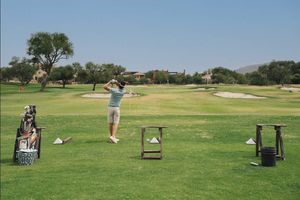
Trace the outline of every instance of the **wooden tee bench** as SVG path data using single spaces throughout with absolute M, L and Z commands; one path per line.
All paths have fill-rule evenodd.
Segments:
M 141 126 L 141 159 L 162 159 L 163 155 L 163 128 L 167 128 L 167 126 L 158 126 L 152 125 L 150 126 Z M 159 131 L 160 137 L 159 141 L 160 149 L 158 150 L 145 150 L 144 140 L 146 129 L 148 129 L 151 128 L 158 129 Z M 145 153 L 159 153 L 159 156 L 145 156 Z
M 284 124 L 256 124 L 256 156 L 259 156 L 259 152 L 261 152 L 262 144 L 262 136 L 261 131 L 262 133 L 262 128 L 265 126 L 269 126 L 274 127 L 274 129 L 276 132 L 276 143 L 275 141 L 276 149 L 276 157 L 281 158 L 279 159 L 285 160 L 284 145 L 283 143 L 282 132 L 281 128 L 287 126 Z M 280 156 L 279 153 L 279 149 L 280 151 Z

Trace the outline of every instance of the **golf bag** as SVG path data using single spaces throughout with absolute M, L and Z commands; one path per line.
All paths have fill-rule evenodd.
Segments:
M 29 105 L 25 106 L 25 112 L 21 115 L 22 117 L 20 124 L 20 127 L 17 129 L 14 149 L 13 156 L 13 161 L 16 162 L 18 161 L 20 164 L 24 164 L 28 165 L 32 163 L 36 158 L 40 158 L 41 140 L 41 128 L 38 128 L 35 120 L 36 112 L 36 106 L 34 105 Z

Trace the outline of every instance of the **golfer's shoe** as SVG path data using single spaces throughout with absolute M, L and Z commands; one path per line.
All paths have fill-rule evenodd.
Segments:
M 119 141 L 119 139 L 115 137 L 115 139 L 118 143 Z
M 115 137 L 111 136 L 109 138 L 111 142 L 117 144 L 118 141 L 117 141 Z

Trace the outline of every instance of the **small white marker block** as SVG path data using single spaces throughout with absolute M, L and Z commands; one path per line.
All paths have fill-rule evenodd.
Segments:
M 55 144 L 63 144 L 63 141 L 59 138 L 58 138 L 52 143 Z
M 158 142 L 157 138 L 153 137 L 150 142 L 152 144 L 159 144 L 159 140 Z
M 256 143 L 251 137 L 247 142 L 246 140 L 246 144 L 252 145 L 256 144 Z

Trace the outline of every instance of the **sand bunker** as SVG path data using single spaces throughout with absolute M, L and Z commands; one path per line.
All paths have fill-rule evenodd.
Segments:
M 111 94 L 109 93 L 89 93 L 91 94 L 86 94 L 82 95 L 82 97 L 89 98 L 110 98 Z M 127 93 L 122 96 L 126 98 L 140 96 L 139 94 L 135 93 Z
M 229 98 L 239 98 L 254 99 L 264 99 L 267 97 L 261 97 L 247 94 L 241 93 L 224 92 L 223 92 L 218 92 L 213 94 L 220 97 Z
M 285 90 L 292 92 L 299 92 L 300 90 L 300 88 L 287 87 L 283 87 L 280 89 Z
M 195 90 L 205 91 L 208 90 L 215 90 L 217 88 L 196 88 Z

